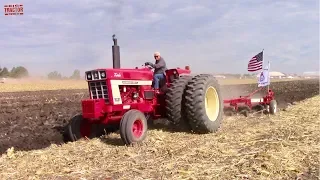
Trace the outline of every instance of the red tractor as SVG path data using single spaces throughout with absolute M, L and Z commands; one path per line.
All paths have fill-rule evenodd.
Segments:
M 120 49 L 117 43 L 117 39 L 113 36 L 114 45 L 112 46 L 113 60 L 113 68 L 94 69 L 85 73 L 88 84 L 90 99 L 85 99 L 81 101 L 82 105 L 82 113 L 73 117 L 67 126 L 63 136 L 70 141 L 75 141 L 84 137 L 91 138 L 97 137 L 105 133 L 118 131 L 119 129 L 121 138 L 125 144 L 139 143 L 145 139 L 147 135 L 148 124 L 147 121 L 159 118 L 166 118 L 177 126 L 183 123 L 187 123 L 191 131 L 198 133 L 211 133 L 217 131 L 222 120 L 223 110 L 223 101 L 220 94 L 220 86 L 214 76 L 209 74 L 190 75 L 190 70 L 188 66 L 184 69 L 177 68 L 165 70 L 165 80 L 160 83 L 160 90 L 155 90 L 152 88 L 153 80 L 153 72 L 151 68 L 145 66 L 141 68 L 124 69 L 120 68 Z

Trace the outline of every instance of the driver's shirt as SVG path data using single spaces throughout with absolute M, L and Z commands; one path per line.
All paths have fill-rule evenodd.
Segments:
M 159 60 L 156 60 L 155 64 L 154 65 L 154 74 L 164 74 L 166 69 L 167 69 L 166 67 L 166 63 L 162 57 L 161 56 Z

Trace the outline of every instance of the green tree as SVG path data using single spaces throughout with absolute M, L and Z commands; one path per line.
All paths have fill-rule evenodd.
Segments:
M 10 76 L 10 74 L 7 68 L 5 66 L 0 72 L 0 77 L 6 77 Z
M 29 72 L 28 71 L 25 67 L 21 66 L 17 66 L 19 67 L 13 67 L 11 71 L 10 72 L 10 76 L 13 78 L 18 78 L 27 77 L 29 76 Z
M 48 79 L 55 80 L 62 79 L 62 75 L 58 72 L 56 71 L 52 71 L 54 72 L 50 72 L 48 75 Z
M 77 69 L 75 70 L 74 71 L 72 75 L 71 77 L 70 75 L 70 79 L 74 79 L 79 80 L 81 77 L 80 72 L 81 71 Z

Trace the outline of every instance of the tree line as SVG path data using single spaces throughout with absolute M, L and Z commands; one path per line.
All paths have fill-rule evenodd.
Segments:
M 61 75 L 62 74 L 57 71 L 55 71 L 51 72 L 47 75 L 48 79 L 55 80 L 70 79 L 74 79 L 77 80 L 81 79 L 81 77 L 80 70 L 78 70 L 76 69 L 70 77 L 68 77 Z
M 5 77 L 18 78 L 27 77 L 29 76 L 29 72 L 28 71 L 25 67 L 21 66 L 17 66 L 19 67 L 13 67 L 9 72 L 8 68 L 5 67 L 1 68 L 0 66 L 0 77 Z
M 20 78 L 29 77 L 29 72 L 26 67 L 21 66 L 17 66 L 19 67 L 14 67 L 9 71 L 7 67 L 0 67 L 0 77 L 3 78 Z M 81 75 L 80 70 L 76 69 L 70 77 L 65 76 L 61 75 L 62 74 L 57 71 L 54 71 L 47 74 L 47 78 L 53 80 L 72 79 L 78 80 L 81 79 Z

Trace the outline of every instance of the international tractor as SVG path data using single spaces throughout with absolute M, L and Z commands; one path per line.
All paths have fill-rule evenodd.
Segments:
M 88 84 L 90 98 L 81 101 L 82 107 L 82 113 L 74 116 L 66 127 L 64 134 L 65 140 L 70 141 L 76 141 L 82 138 L 93 138 L 98 137 L 106 133 L 119 131 L 122 141 L 127 145 L 141 142 L 147 137 L 148 122 L 160 118 L 167 118 L 174 126 L 178 126 L 183 123 L 188 125 L 189 129 L 194 133 L 211 133 L 217 131 L 222 121 L 223 109 L 223 101 L 221 97 L 219 84 L 212 74 L 202 74 L 191 76 L 191 72 L 188 65 L 183 69 L 177 68 L 167 69 L 165 73 L 165 78 L 160 84 L 160 90 L 153 89 L 153 69 L 149 66 L 144 66 L 140 68 L 124 69 L 120 67 L 120 48 L 117 43 L 117 39 L 113 36 L 114 45 L 112 46 L 113 62 L 113 68 L 103 68 L 91 70 L 85 72 L 85 79 Z

